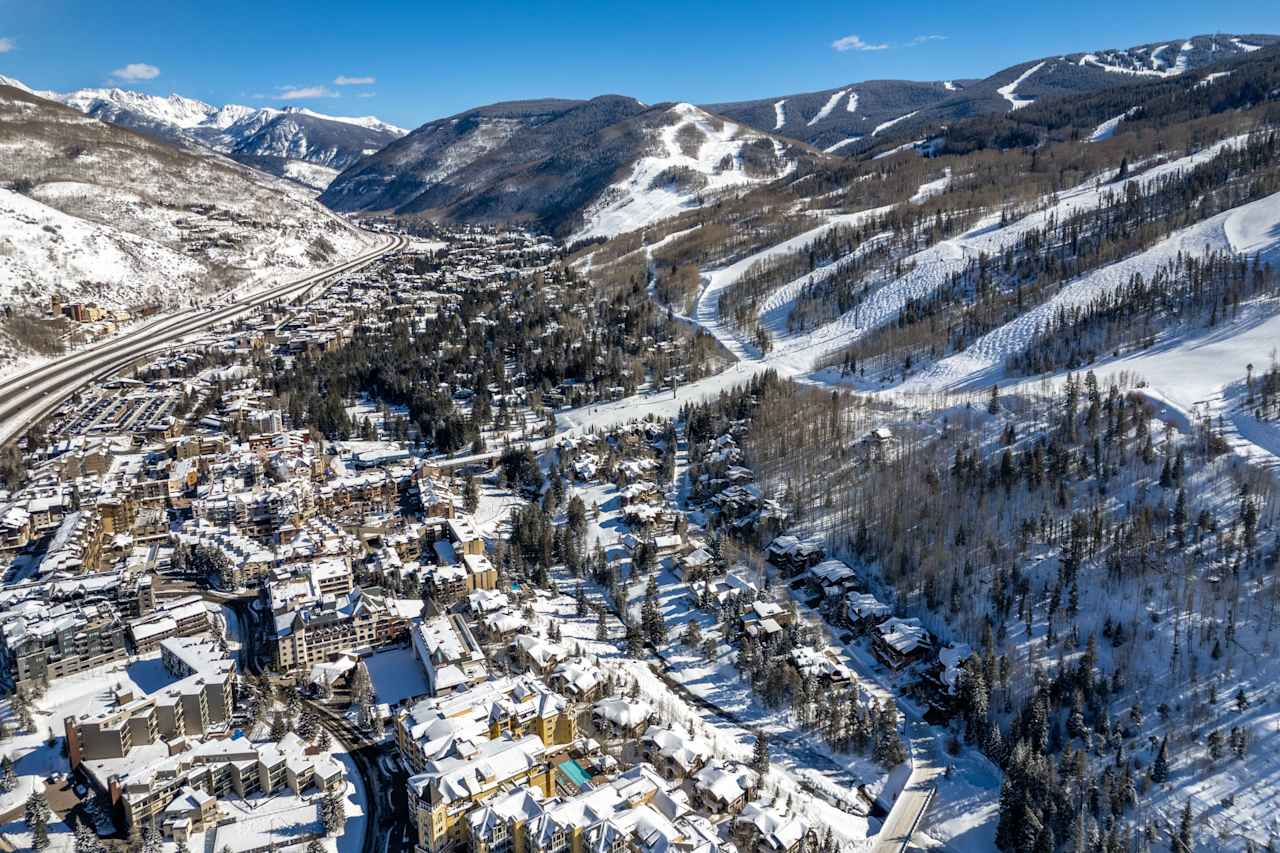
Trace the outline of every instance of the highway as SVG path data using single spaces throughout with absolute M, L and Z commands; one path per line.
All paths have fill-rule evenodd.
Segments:
M 111 376 L 148 354 L 172 345 L 188 336 L 240 317 L 270 302 L 314 299 L 316 286 L 337 276 L 360 269 L 385 254 L 403 249 L 408 243 L 407 236 L 379 235 L 385 238 L 379 247 L 340 264 L 210 310 L 192 309 L 166 315 L 101 343 L 74 352 L 25 373 L 0 381 L 0 445 L 10 442 L 84 386 Z

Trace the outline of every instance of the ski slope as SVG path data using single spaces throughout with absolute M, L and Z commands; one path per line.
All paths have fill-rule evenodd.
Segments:
M 912 389 L 983 387 L 1004 379 L 1003 365 L 1009 357 L 1022 350 L 1059 310 L 1086 305 L 1101 294 L 1112 292 L 1138 272 L 1149 280 L 1158 269 L 1182 254 L 1201 255 L 1205 251 L 1225 251 L 1280 260 L 1276 252 L 1280 244 L 1280 194 L 1276 194 L 1228 211 L 1178 232 L 1146 251 L 1078 278 L 1059 291 L 1053 298 L 978 339 L 963 352 L 950 356 L 931 366 L 907 383 Z M 1243 363 L 1232 367 L 1236 373 L 1243 373 Z
M 775 117 L 775 125 L 774 130 L 781 130 L 785 124 L 786 120 L 786 116 L 785 109 L 786 99 L 782 99 L 774 103 Z
M 899 123 L 915 116 L 919 111 L 917 110 L 879 124 L 872 132 L 873 137 Z
M 828 117 L 848 90 L 843 89 L 832 94 L 819 111 L 807 122 L 807 126 L 812 126 Z
M 851 114 L 856 113 L 859 102 L 859 97 L 856 91 L 849 89 L 849 98 L 846 107 L 846 111 Z
M 1017 78 L 1009 84 L 998 88 L 999 94 L 1011 103 L 1011 111 L 1019 109 L 1032 103 L 1035 99 L 1019 98 L 1016 94 L 1017 88 L 1030 77 L 1043 68 L 1046 63 L 1042 61 L 1026 70 Z
M 846 147 L 863 139 L 864 137 L 860 135 L 856 135 L 845 139 L 823 149 L 825 153 L 834 153 Z
M 730 121 L 719 119 L 690 104 L 680 103 L 669 108 L 670 122 L 654 132 L 652 152 L 636 161 L 627 177 L 609 187 L 583 214 L 584 225 L 574 237 L 610 236 L 630 231 L 677 214 L 695 204 L 702 195 L 741 185 L 756 184 L 782 176 L 795 164 L 789 162 L 775 174 L 748 174 L 741 166 L 741 153 L 744 145 L 759 139 L 770 139 L 761 133 Z M 676 186 L 663 178 L 682 168 L 700 176 L 703 184 L 696 186 Z M 687 153 L 679 138 L 681 131 L 690 127 L 697 131 L 701 140 L 694 153 Z M 772 142 L 776 154 L 782 159 L 783 147 L 775 138 Z

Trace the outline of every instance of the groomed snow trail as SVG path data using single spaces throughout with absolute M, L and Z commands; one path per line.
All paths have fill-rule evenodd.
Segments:
M 807 122 L 807 126 L 812 126 L 829 116 L 831 113 L 848 90 L 844 89 L 834 92 L 820 110 Z
M 1016 93 L 1017 88 L 1030 77 L 1043 68 L 1046 63 L 1042 61 L 1026 70 L 1012 82 L 1001 87 L 997 90 L 1011 105 L 1011 111 L 1019 109 L 1032 103 L 1034 99 L 1017 98 Z

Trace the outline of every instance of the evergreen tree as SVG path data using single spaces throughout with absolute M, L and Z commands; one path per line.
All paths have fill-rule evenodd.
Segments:
M 101 853 L 103 848 L 95 832 L 85 820 L 81 820 L 76 826 L 74 833 L 74 847 L 75 853 Z
M 312 741 L 315 737 L 320 726 L 320 722 L 318 717 L 312 710 L 306 710 L 301 716 L 296 732 L 303 740 Z
M 153 822 L 149 822 L 142 834 L 142 849 L 143 853 L 161 853 L 163 846 L 163 839 L 159 830 Z
M 18 781 L 14 763 L 10 756 L 7 754 L 0 758 L 0 792 L 6 793 L 12 791 L 16 786 Z
M 277 712 L 274 716 L 271 727 L 270 734 L 271 741 L 279 742 L 288 732 L 288 726 L 283 713 Z
M 762 778 L 767 774 L 770 766 L 770 762 L 769 749 L 767 737 L 763 730 L 757 730 L 756 737 L 753 749 L 752 768 L 758 772 Z
M 45 849 L 49 845 L 48 826 L 52 813 L 48 803 L 43 793 L 37 790 L 32 792 L 25 803 L 24 814 L 24 820 L 27 827 L 32 836 L 32 848 L 37 851 Z
M 345 812 L 345 805 L 341 795 L 337 792 L 329 792 L 323 798 L 320 805 L 321 819 L 325 832 L 328 836 L 336 836 L 343 827 L 346 819 Z
M 466 480 L 464 488 L 464 509 L 466 513 L 473 514 L 477 511 L 480 498 L 479 484 L 474 476 L 469 475 Z
M 1193 840 L 1192 829 L 1193 819 L 1190 800 L 1188 799 L 1185 804 L 1180 818 L 1179 827 L 1173 845 L 1174 853 L 1193 853 Z
M 1168 738 L 1166 734 L 1162 741 L 1157 755 L 1151 769 L 1150 776 L 1151 780 L 1157 784 L 1162 784 L 1168 781 L 1170 772 L 1168 750 Z

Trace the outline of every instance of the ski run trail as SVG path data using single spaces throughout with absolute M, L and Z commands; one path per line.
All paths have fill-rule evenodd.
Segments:
M 908 273 L 897 279 L 871 277 L 872 289 L 857 308 L 820 327 L 792 334 L 786 324 L 806 283 L 818 282 L 889 235 L 876 235 L 853 252 L 776 289 L 761 302 L 757 318 L 774 340 L 767 355 L 719 314 L 719 297 L 755 263 L 798 249 L 836 226 L 863 222 L 888 208 L 832 215 L 817 227 L 723 267 L 702 271 L 703 286 L 692 314 L 681 318 L 713 335 L 738 361 L 720 373 L 671 390 L 640 394 L 614 402 L 561 413 L 562 428 L 607 427 L 649 414 L 673 418 L 686 403 L 707 400 L 767 369 L 802 382 L 832 386 L 855 384 L 863 391 L 905 400 L 939 392 L 976 392 L 996 383 L 1034 387 L 1047 377 L 1007 379 L 1003 367 L 1009 355 L 1021 350 L 1058 309 L 1082 304 L 1126 282 L 1135 271 L 1147 277 L 1179 252 L 1200 255 L 1207 249 L 1227 251 L 1280 263 L 1280 193 L 1228 211 L 1175 233 L 1152 248 L 1071 281 L 1046 302 L 973 342 L 966 350 L 932 364 L 900 385 L 875 389 L 841 376 L 837 369 L 816 370 L 816 362 L 893 320 L 908 300 L 928 297 L 982 252 L 994 257 L 1052 216 L 1061 219 L 1072 212 L 1098 207 L 1115 184 L 1091 179 L 1044 202 L 1040 209 L 1000 228 L 998 213 L 985 218 L 965 233 L 926 248 L 907 259 Z M 1177 336 L 1148 351 L 1100 362 L 1092 366 L 1098 377 L 1145 381 L 1142 391 L 1161 411 L 1161 417 L 1185 429 L 1200 417 L 1223 415 L 1227 438 L 1241 455 L 1280 470 L 1280 432 L 1234 410 L 1248 363 L 1260 374 L 1270 367 L 1271 354 L 1280 347 L 1280 311 L 1254 310 L 1238 322 L 1221 325 L 1210 334 Z M 1236 136 L 1189 156 L 1155 165 L 1132 179 L 1143 183 L 1206 162 L 1225 147 L 1241 143 L 1245 138 Z M 915 199 L 946 191 L 949 175 L 922 184 Z M 1066 371 L 1046 378 L 1061 382 Z

